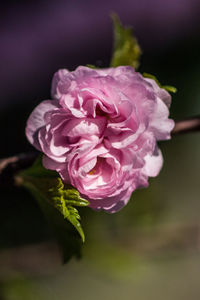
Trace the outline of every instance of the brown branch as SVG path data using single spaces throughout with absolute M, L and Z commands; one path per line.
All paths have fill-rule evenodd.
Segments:
M 172 135 L 179 134 L 187 133 L 191 132 L 200 131 L 200 116 L 197 116 L 192 118 L 180 121 L 176 121 L 175 124 L 175 126 L 172 132 Z
M 12 157 L 0 159 L 0 186 L 9 186 L 10 184 L 14 184 L 14 175 L 19 171 L 27 168 L 32 165 L 38 154 L 37 152 L 32 152 L 28 153 L 23 153 Z M 197 116 L 192 118 L 180 121 L 176 121 L 175 126 L 172 132 L 172 135 L 174 135 L 191 132 L 200 131 L 200 116 Z
M 12 157 L 0 159 L 0 186 L 8 186 L 12 184 L 14 184 L 14 175 L 21 170 L 25 169 L 32 165 L 38 154 L 37 152 L 30 152 L 28 153 L 23 153 L 16 155 Z

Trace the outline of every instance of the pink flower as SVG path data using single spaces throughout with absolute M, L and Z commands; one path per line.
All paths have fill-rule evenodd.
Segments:
M 157 145 L 157 141 L 170 139 L 170 132 L 173 128 L 174 122 L 168 118 L 171 98 L 167 91 L 160 88 L 154 80 L 145 78 L 131 67 L 121 67 L 97 70 L 81 66 L 72 72 L 64 69 L 57 72 L 54 76 L 52 86 L 52 100 L 45 100 L 34 109 L 27 122 L 26 135 L 31 144 L 44 153 L 43 164 L 48 169 L 57 170 L 64 182 L 72 184 L 86 198 L 90 200 L 90 207 L 115 212 L 120 209 L 128 202 L 133 191 L 138 188 L 148 186 L 148 177 L 157 176 L 163 164 L 162 154 Z

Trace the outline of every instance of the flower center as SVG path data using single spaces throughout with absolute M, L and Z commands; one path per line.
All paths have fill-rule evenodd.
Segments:
M 93 169 L 87 174 L 91 175 L 95 174 L 97 172 L 96 169 Z

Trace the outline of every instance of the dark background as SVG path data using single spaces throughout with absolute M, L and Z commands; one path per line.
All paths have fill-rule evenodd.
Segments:
M 200 7 L 200 0 L 172 0 L 166 1 L 156 0 L 126 1 L 122 0 L 114 1 L 39 1 L 35 1 L 11 1 L 1 7 L 0 32 L 0 56 L 1 60 L 0 77 L 1 100 L 0 104 L 1 114 L 2 141 L 0 155 L 2 157 L 26 150 L 29 148 L 24 135 L 25 122 L 31 110 L 42 100 L 50 98 L 50 90 L 52 75 L 60 68 L 67 68 L 72 70 L 79 65 L 94 64 L 104 68 L 109 65 L 112 47 L 112 25 L 110 14 L 114 11 L 119 15 L 123 23 L 133 26 L 144 53 L 141 65 L 141 71 L 157 74 L 161 82 L 177 86 L 179 90 L 172 107 L 172 114 L 176 112 L 175 117 L 184 117 L 182 110 L 183 100 L 179 106 L 179 99 L 185 98 L 190 82 L 185 85 L 189 78 L 188 73 L 199 64 L 199 55 L 200 43 L 199 39 L 200 25 L 199 17 Z M 190 106 L 189 99 L 185 105 Z
M 88 209 L 84 214 L 83 223 L 86 234 L 86 243 L 81 261 L 73 261 L 64 267 L 60 265 L 59 256 L 52 240 L 53 236 L 34 200 L 26 191 L 13 187 L 1 188 L 0 231 L 0 299 L 8 300 L 39 299 L 102 299 L 145 299 L 180 300 L 189 299 L 195 300 L 200 298 L 199 277 L 200 230 L 199 217 L 199 174 L 200 164 L 199 160 L 200 142 L 198 133 L 185 136 L 175 137 L 170 141 L 161 143 L 165 161 L 164 167 L 159 177 L 151 181 L 148 189 L 136 192 L 132 201 L 120 213 L 113 215 L 93 212 Z M 115 11 L 125 25 L 132 25 L 143 52 L 139 71 L 154 74 L 162 83 L 177 86 L 178 92 L 173 96 L 171 115 L 176 120 L 200 113 L 200 0 L 163 0 L 73 1 L 39 1 L 34 1 L 10 1 L 0 4 L 0 119 L 1 137 L 0 158 L 6 157 L 32 150 L 25 137 L 24 130 L 27 118 L 34 107 L 42 100 L 49 99 L 52 76 L 60 68 L 74 69 L 79 65 L 93 64 L 102 67 L 107 67 L 111 58 L 113 35 L 110 14 Z

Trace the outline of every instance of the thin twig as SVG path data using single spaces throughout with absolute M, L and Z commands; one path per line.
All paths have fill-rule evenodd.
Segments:
M 28 153 L 24 153 L 7 158 L 0 159 L 0 186 L 7 186 L 14 183 L 14 175 L 19 171 L 27 168 L 32 165 L 38 154 L 37 152 L 30 152 Z M 200 116 L 197 116 L 192 118 L 180 121 L 176 121 L 175 126 L 172 132 L 172 135 L 187 133 L 191 132 L 200 131 Z
M 172 135 L 179 134 L 187 133 L 191 132 L 200 131 L 200 116 L 197 116 L 192 118 L 180 121 L 176 121 L 175 126 L 172 132 Z
M 12 184 L 14 184 L 14 175 L 21 170 L 25 169 L 32 165 L 38 154 L 37 152 L 29 152 L 27 153 L 23 153 L 16 155 L 12 157 L 0 159 L 0 186 L 8 186 Z

